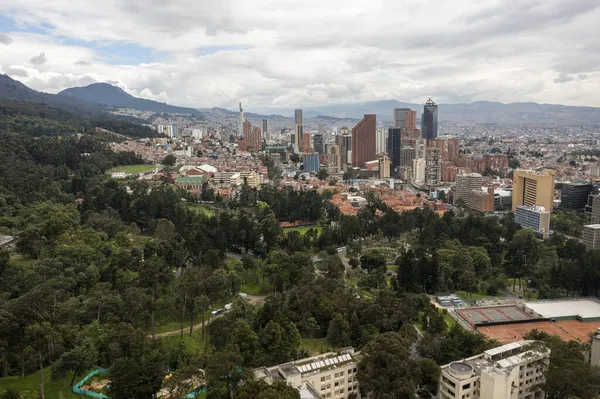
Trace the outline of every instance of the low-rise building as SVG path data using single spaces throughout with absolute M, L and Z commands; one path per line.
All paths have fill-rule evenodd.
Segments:
M 309 392 L 316 392 L 324 399 L 346 399 L 353 393 L 357 399 L 361 397 L 356 376 L 358 364 L 363 357 L 351 347 L 341 349 L 337 352 L 332 352 L 283 364 L 270 367 L 262 367 L 252 370 L 253 377 L 258 380 L 263 380 L 269 383 L 280 381 L 298 389 L 304 389 Z
M 547 369 L 549 364 L 550 350 L 540 341 L 525 340 L 512 343 L 486 351 L 482 354 L 442 366 L 438 392 L 438 399 L 540 399 L 544 398 L 543 386 Z
M 529 228 L 544 238 L 548 238 L 551 233 L 550 226 L 550 212 L 547 212 L 543 206 L 530 206 L 520 205 L 516 207 L 515 218 L 515 222 L 519 224 L 524 228 Z
M 592 224 L 590 225 L 585 225 L 583 231 L 583 242 L 588 250 L 600 250 L 600 224 Z

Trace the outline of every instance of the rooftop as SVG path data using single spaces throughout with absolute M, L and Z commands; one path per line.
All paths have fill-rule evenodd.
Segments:
M 574 318 L 578 316 L 582 318 L 600 318 L 600 302 L 593 299 L 575 299 L 573 300 L 566 300 L 530 302 L 526 303 L 527 307 L 547 318 L 561 318 L 572 317 Z
M 585 225 L 584 228 L 593 229 L 595 230 L 600 229 L 600 224 L 591 224 L 589 225 Z

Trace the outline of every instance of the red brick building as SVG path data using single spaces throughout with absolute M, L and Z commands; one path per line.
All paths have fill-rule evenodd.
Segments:
M 366 114 L 362 120 L 352 129 L 352 162 L 353 166 L 361 168 L 363 167 L 367 161 L 371 161 L 377 159 L 376 152 L 376 114 Z

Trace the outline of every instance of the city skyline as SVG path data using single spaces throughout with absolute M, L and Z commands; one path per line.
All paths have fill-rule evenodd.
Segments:
M 600 4 L 591 0 L 580 1 L 575 5 L 565 0 L 554 0 L 537 4 L 519 0 L 508 6 L 502 2 L 449 1 L 389 3 L 385 0 L 377 0 L 368 4 L 354 0 L 344 3 L 307 1 L 286 3 L 286 7 L 264 0 L 228 0 L 217 5 L 206 2 L 181 2 L 166 4 L 149 0 L 139 5 L 118 1 L 101 5 L 86 0 L 74 8 L 69 3 L 54 4 L 31 0 L 16 3 L 2 0 L 0 4 L 0 70 L 36 89 L 54 93 L 66 88 L 97 82 L 115 83 L 135 96 L 191 107 L 232 106 L 240 101 L 252 107 L 303 107 L 320 104 L 361 102 L 397 98 L 418 103 L 427 95 L 444 104 L 479 101 L 528 102 L 599 106 L 600 66 L 596 56 L 595 23 L 600 17 Z

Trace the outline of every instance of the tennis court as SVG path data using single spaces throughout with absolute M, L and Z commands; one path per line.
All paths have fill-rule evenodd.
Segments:
M 477 331 L 489 338 L 496 340 L 503 344 L 511 343 L 522 340 L 527 333 L 534 329 L 544 332 L 550 335 L 554 335 L 558 336 L 565 341 L 575 340 L 584 343 L 589 342 L 589 333 L 595 333 L 600 326 L 600 322 L 581 322 L 577 320 L 568 320 L 558 321 L 554 323 L 546 320 L 544 321 L 534 321 L 527 323 L 496 325 L 489 326 L 481 325 L 477 327 Z
M 472 326 L 477 326 L 492 323 L 529 320 L 535 319 L 534 317 L 526 313 L 516 306 L 500 306 L 502 307 L 497 307 L 457 309 L 456 313 L 468 323 Z

